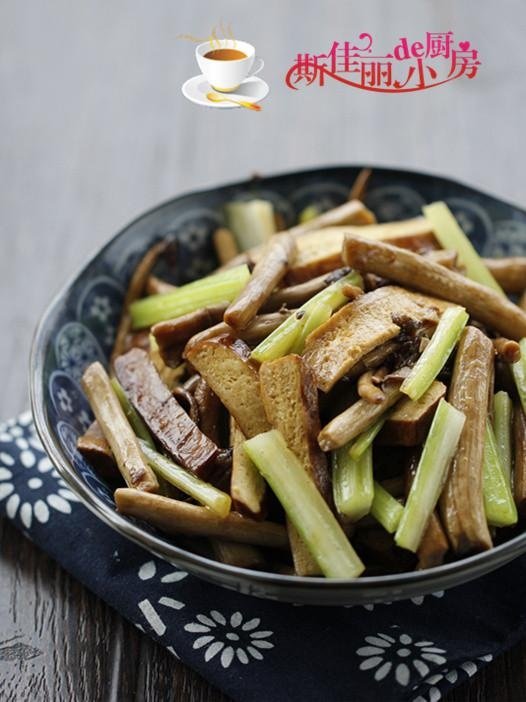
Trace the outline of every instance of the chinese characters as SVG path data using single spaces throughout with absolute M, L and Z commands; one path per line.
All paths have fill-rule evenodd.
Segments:
M 285 81 L 289 88 L 296 89 L 316 83 L 320 86 L 325 86 L 327 77 L 356 88 L 380 92 L 408 92 L 428 89 L 462 77 L 470 79 L 475 77 L 481 64 L 478 51 L 467 41 L 456 42 L 452 31 L 442 32 L 427 32 L 422 41 L 411 42 L 403 36 L 390 52 L 384 55 L 373 55 L 373 36 L 367 33 L 360 34 L 356 43 L 348 41 L 341 42 L 335 41 L 329 51 L 323 54 L 302 53 L 297 55 L 293 64 L 286 74 Z

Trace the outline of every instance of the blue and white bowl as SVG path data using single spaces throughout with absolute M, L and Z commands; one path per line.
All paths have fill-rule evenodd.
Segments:
M 149 211 L 127 226 L 97 253 L 51 303 L 40 322 L 33 343 L 30 370 L 31 403 L 37 430 L 48 454 L 64 480 L 89 509 L 117 531 L 175 565 L 209 581 L 256 596 L 294 602 L 325 605 L 362 604 L 418 596 L 468 581 L 500 566 L 526 551 L 526 532 L 487 552 L 424 571 L 347 580 L 297 577 L 258 572 L 225 565 L 180 548 L 175 541 L 143 523 L 116 513 L 111 490 L 76 450 L 76 441 L 93 417 L 78 383 L 85 367 L 94 360 L 106 361 L 111 350 L 124 294 L 130 275 L 142 255 L 155 242 L 170 236 L 177 241 L 177 283 L 183 283 L 210 273 L 216 264 L 210 235 L 222 222 L 222 205 L 229 200 L 256 197 L 270 199 L 288 226 L 294 223 L 297 215 L 306 205 L 316 204 L 326 209 L 343 202 L 361 166 L 349 166 L 302 171 L 229 185 L 178 197 Z M 366 200 L 380 222 L 419 216 L 423 204 L 440 199 L 446 201 L 481 255 L 526 255 L 526 211 L 449 179 L 416 172 L 374 168 Z

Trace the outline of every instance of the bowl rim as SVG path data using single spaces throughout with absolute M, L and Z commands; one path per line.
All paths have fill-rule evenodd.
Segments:
M 454 585 L 457 574 L 464 572 L 463 584 L 503 565 L 526 551 L 526 531 L 487 551 L 431 568 L 387 575 L 367 576 L 351 579 L 297 576 L 258 571 L 225 564 L 186 550 L 142 528 L 119 513 L 88 488 L 63 450 L 50 427 L 45 411 L 43 373 L 45 354 L 50 338 L 50 324 L 62 301 L 93 262 L 101 256 L 136 223 L 163 208 L 191 196 L 202 196 L 217 190 L 244 187 L 252 180 L 245 180 L 187 192 L 164 201 L 141 213 L 95 250 L 54 296 L 41 316 L 32 339 L 29 363 L 29 381 L 30 403 L 36 430 L 46 452 L 61 476 L 81 499 L 84 505 L 107 525 L 135 543 L 182 569 L 215 583 L 224 578 L 222 585 L 259 597 L 258 587 L 271 586 L 279 589 L 278 598 L 287 600 L 287 591 L 292 602 L 299 593 L 319 596 L 340 593 L 344 604 L 346 594 L 354 601 L 373 602 L 389 593 L 400 599 Z M 370 168 L 374 171 L 398 173 L 439 179 L 471 190 L 525 213 L 521 207 L 459 181 L 434 173 L 413 169 L 353 163 L 321 166 L 316 168 L 298 169 L 262 176 L 261 182 L 294 176 L 309 176 L 325 171 L 335 173 L 351 169 Z M 334 600 L 324 603 L 312 598 L 308 601 L 329 605 L 340 604 Z M 248 580 L 248 589 L 238 587 Z

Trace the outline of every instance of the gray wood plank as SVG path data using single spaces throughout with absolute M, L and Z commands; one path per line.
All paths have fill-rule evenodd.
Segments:
M 127 0 L 37 0 L 0 2 L 0 278 L 3 295 L 0 304 L 2 391 L 0 398 L 0 418 L 27 407 L 26 359 L 34 326 L 49 299 L 92 252 L 127 221 L 149 206 L 181 192 L 246 177 L 256 170 L 264 173 L 322 164 L 363 162 L 420 168 L 462 179 L 513 201 L 525 203 L 522 169 L 525 60 L 523 50 L 526 8 L 519 0 L 499 4 L 448 0 L 433 4 L 410 0 L 397 3 L 326 0 L 323 5 L 269 0 L 257 14 L 253 3 L 187 2 Z M 221 696 L 89 594 L 8 526 L 2 528 L 2 565 L 0 575 L 2 633 L 42 652 L 26 661 L 0 662 L 0 697 L 8 699 L 58 699 L 76 694 L 83 699 L 158 699 L 222 700 Z M 425 93 L 393 97 L 355 92 L 336 85 L 294 93 L 284 86 L 283 77 L 297 51 L 325 51 L 334 39 L 343 40 L 364 29 L 374 32 L 378 47 L 387 48 L 395 37 L 451 28 L 480 47 L 484 66 L 478 78 Z M 185 101 L 179 93 L 182 81 L 196 72 L 192 44 L 175 39 L 179 33 L 206 33 L 221 17 L 232 22 L 237 35 L 253 42 L 267 63 L 263 74 L 272 87 L 261 114 L 204 110 Z M 468 689 L 453 693 L 450 700 L 517 700 L 525 687 L 525 646 L 519 647 L 483 672 Z M 144 665 L 145 675 L 135 674 Z

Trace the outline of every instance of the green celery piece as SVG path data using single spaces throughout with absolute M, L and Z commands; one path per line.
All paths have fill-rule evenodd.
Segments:
M 139 440 L 140 446 L 146 460 L 155 473 L 174 486 L 214 512 L 220 517 L 224 517 L 231 511 L 231 496 L 212 485 L 200 479 L 196 476 L 153 449 L 145 441 Z
M 501 465 L 494 433 L 491 424 L 487 419 L 485 439 L 483 473 L 483 495 L 485 512 L 488 524 L 497 527 L 511 526 L 517 522 L 518 516 L 516 507 L 509 482 Z
M 304 350 L 306 340 L 309 334 L 328 320 L 332 313 L 332 307 L 325 302 L 319 301 L 304 315 L 302 327 L 291 349 L 291 353 L 302 354 Z
M 431 339 L 421 355 L 400 387 L 401 391 L 415 401 L 421 398 L 429 388 L 444 366 L 456 345 L 469 318 L 468 314 L 464 308 L 459 306 L 448 307 L 443 313 Z
M 282 436 L 276 429 L 253 437 L 244 443 L 245 451 L 269 484 L 311 554 L 327 578 L 356 578 L 363 572 L 364 566 L 328 505 L 294 453 L 288 448 Z
M 172 292 L 150 296 L 133 302 L 130 306 L 131 323 L 134 330 L 150 326 L 158 322 L 178 317 L 201 308 L 224 302 L 228 303 L 234 300 L 245 286 L 250 277 L 250 272 L 246 264 L 242 264 L 190 283 L 180 287 Z
M 252 200 L 228 202 L 224 207 L 224 212 L 227 226 L 233 233 L 240 251 L 245 251 L 251 248 L 266 243 L 276 231 L 276 224 L 272 202 L 260 199 L 250 199 Z
M 337 450 L 332 452 L 333 480 L 333 490 L 334 502 L 338 513 L 346 520 L 356 522 L 370 512 L 374 497 L 374 489 L 372 455 L 372 449 L 371 445 L 362 455 L 357 462 L 349 456 L 349 443 Z
M 287 354 L 292 347 L 303 326 L 304 315 L 310 312 L 314 306 L 320 302 L 327 303 L 333 312 L 350 300 L 342 292 L 342 288 L 347 284 L 363 287 L 363 281 L 359 273 L 352 271 L 322 290 L 301 306 L 296 314 L 289 317 L 260 343 L 252 352 L 251 357 L 261 363 L 273 360 Z M 298 319 L 298 312 L 304 313 Z
M 512 372 L 515 382 L 522 407 L 526 414 L 526 337 L 519 342 L 521 351 L 521 358 L 515 363 L 511 365 Z
M 303 224 L 312 220 L 320 216 L 321 210 L 315 205 L 309 205 L 302 210 L 299 214 L 298 219 L 298 223 Z
M 458 253 L 459 261 L 465 268 L 467 276 L 477 282 L 493 289 L 504 296 L 504 292 L 478 254 L 447 205 L 443 201 L 438 201 L 423 207 L 424 215 L 431 225 L 436 238 L 444 249 L 452 249 Z
M 387 413 L 379 419 L 371 426 L 361 434 L 353 441 L 349 450 L 349 455 L 354 461 L 358 461 L 362 455 L 372 444 L 374 440 L 382 428 L 387 418 Z
M 397 528 L 404 510 L 403 506 L 378 482 L 374 480 L 374 496 L 371 508 L 370 513 L 384 528 L 389 533 L 394 533 Z
M 456 451 L 465 421 L 465 415 L 441 398 L 432 423 L 421 456 L 417 470 L 395 536 L 395 541 L 398 546 L 416 552 L 419 546 L 427 525 L 429 518 L 435 507 L 446 479 L 450 463 Z
M 112 377 L 110 382 L 122 408 L 136 436 L 148 444 L 151 449 L 155 449 L 155 445 L 148 429 L 145 423 L 129 400 L 124 390 L 116 377 Z
M 494 395 L 493 408 L 493 429 L 496 441 L 497 450 L 501 465 L 508 483 L 511 488 L 512 456 L 512 425 L 513 403 L 509 395 L 504 391 L 499 391 Z

